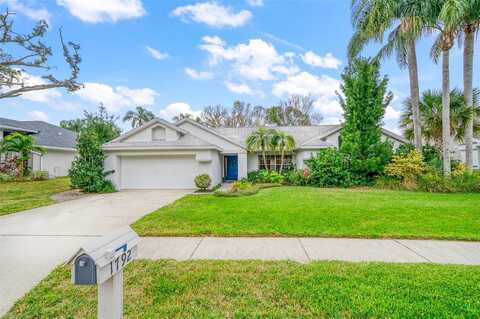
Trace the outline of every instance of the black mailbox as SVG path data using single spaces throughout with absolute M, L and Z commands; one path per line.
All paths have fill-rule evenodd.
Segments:
M 74 264 L 74 284 L 81 285 L 96 285 L 97 281 L 96 266 L 94 261 L 91 257 L 86 254 L 82 254 L 75 259 Z

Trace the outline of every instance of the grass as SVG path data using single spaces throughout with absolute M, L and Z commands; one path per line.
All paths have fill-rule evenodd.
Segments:
M 183 236 L 202 235 L 225 236 L 314 236 L 337 237 L 394 238 L 424 238 L 471 240 L 480 240 L 480 194 L 438 194 L 418 192 L 392 191 L 369 189 L 327 189 L 304 187 L 282 187 L 265 189 L 252 196 L 233 198 L 218 197 L 211 195 L 189 195 L 144 217 L 132 225 L 141 236 Z
M 25 210 L 47 205 L 54 203 L 50 196 L 56 193 L 62 192 L 70 189 L 70 183 L 68 178 L 57 178 L 44 181 L 18 182 L 12 182 L 0 183 L 0 216 Z
M 193 261 L 183 262 L 138 260 L 125 269 L 124 285 L 124 318 L 373 318 L 480 318 L 480 267 L 424 264 L 403 264 L 316 262 L 304 265 L 291 262 L 230 261 Z M 70 281 L 70 269 L 60 266 L 27 295 L 17 302 L 4 319 L 41 318 L 94 318 L 96 314 L 96 288 L 92 286 L 73 286 Z

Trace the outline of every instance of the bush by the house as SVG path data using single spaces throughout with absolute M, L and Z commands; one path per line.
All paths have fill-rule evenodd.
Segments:
M 0 182 L 9 182 L 14 180 L 14 177 L 13 176 L 9 174 L 3 173 L 0 172 Z
M 95 132 L 91 131 L 82 131 L 78 140 L 77 147 L 79 154 L 72 163 L 72 167 L 69 171 L 72 187 L 81 189 L 82 191 L 90 193 L 107 192 L 111 192 L 115 191 L 115 188 L 111 181 L 105 179 L 107 175 L 114 173 L 111 171 L 104 172 L 104 164 L 105 156 L 101 148 L 101 144 L 99 139 Z
M 433 171 L 418 177 L 419 190 L 427 192 L 437 192 L 441 193 L 462 192 L 480 192 L 480 176 L 479 172 L 475 173 L 466 172 L 460 175 L 453 175 L 446 177 L 440 173 Z
M 271 170 L 261 170 L 257 171 L 249 172 L 247 176 L 247 180 L 252 183 L 268 183 L 279 184 L 283 183 L 284 179 L 283 175 L 275 171 Z
M 309 185 L 310 169 L 306 168 L 302 170 L 289 170 L 282 172 L 283 178 L 284 176 L 283 184 L 287 185 L 304 186 Z
M 417 180 L 418 176 L 422 175 L 426 170 L 426 166 L 423 160 L 422 155 L 417 150 L 413 150 L 405 155 L 395 155 L 392 160 L 390 164 L 387 165 L 385 172 L 388 176 L 393 177 L 399 179 L 403 186 L 407 189 L 415 189 L 417 186 Z
M 49 172 L 47 171 L 33 171 L 32 173 L 31 171 L 30 177 L 32 181 L 40 181 L 49 179 Z
M 333 148 L 329 148 L 320 151 L 318 154 L 311 159 L 307 161 L 307 165 L 310 171 L 309 182 L 310 185 L 320 187 L 333 187 L 337 186 L 342 187 L 347 187 L 352 185 L 352 182 L 350 170 L 350 162 L 348 157 L 343 153 Z
M 207 174 L 202 174 L 197 176 L 196 176 L 194 180 L 196 187 L 200 189 L 205 191 L 206 190 L 210 187 L 212 181 L 210 176 Z

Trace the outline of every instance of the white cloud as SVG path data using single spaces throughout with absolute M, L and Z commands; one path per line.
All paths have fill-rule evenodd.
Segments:
M 141 1 L 142 0 L 57 0 L 58 5 L 66 7 L 72 15 L 85 22 L 92 23 L 97 23 L 107 21 L 115 22 L 120 20 L 137 18 L 146 14 L 146 12 Z
M 163 60 L 169 57 L 169 54 L 167 53 L 163 53 L 156 49 L 149 46 L 146 46 L 146 49 L 149 55 L 153 58 L 157 60 Z
M 291 95 L 310 95 L 316 99 L 315 104 L 316 110 L 320 112 L 324 118 L 322 123 L 327 124 L 338 124 L 342 119 L 343 111 L 337 100 L 335 91 L 340 89 L 340 81 L 331 77 L 325 75 L 317 76 L 304 71 L 298 74 L 287 77 L 287 79 L 275 83 L 273 87 L 273 94 L 279 97 Z
M 33 91 L 25 93 L 20 96 L 23 99 L 28 100 L 34 102 L 47 103 L 54 99 L 60 98 L 62 96 L 61 92 L 57 89 L 50 89 L 44 90 Z M 46 84 L 47 82 L 46 80 L 38 76 L 31 75 L 26 73 L 23 73 L 24 82 L 26 86 L 39 85 Z
M 338 69 L 338 68 L 342 63 L 340 60 L 335 57 L 334 57 L 332 53 L 328 53 L 323 57 L 318 55 L 311 51 L 307 51 L 302 57 L 303 61 L 307 64 L 317 67 L 327 68 L 334 69 Z
M 230 7 L 224 6 L 214 1 L 208 1 L 210 2 L 197 3 L 193 5 L 182 6 L 178 7 L 172 11 L 172 16 L 180 17 L 184 22 L 193 21 L 199 23 L 203 23 L 210 26 L 219 28 L 226 27 L 237 27 L 242 26 L 248 22 L 252 16 L 251 12 L 247 10 L 236 12 Z
M 245 84 L 238 84 L 226 81 L 225 84 L 228 90 L 234 93 L 241 94 L 252 95 L 253 93 L 252 89 L 247 85 Z
M 247 0 L 247 3 L 252 6 L 262 6 L 264 5 L 264 1 L 262 0 Z
M 242 43 L 232 47 L 228 47 L 225 41 L 217 37 L 202 37 L 203 43 L 200 48 L 209 53 L 209 62 L 212 67 L 223 61 L 229 61 L 233 63 L 233 71 L 243 78 L 250 80 L 271 80 L 275 79 L 274 73 L 285 73 L 290 74 L 290 71 L 295 71 L 289 61 L 286 57 L 278 53 L 273 45 L 260 39 L 250 39 L 248 43 Z
M 161 118 L 171 121 L 173 117 L 178 115 L 182 113 L 192 114 L 193 117 L 199 117 L 201 113 L 201 111 L 194 111 L 190 105 L 184 102 L 176 102 L 170 104 L 163 109 L 159 112 Z
M 0 4 L 6 4 L 11 11 L 23 14 L 31 19 L 36 21 L 43 20 L 50 24 L 51 16 L 48 10 L 44 8 L 38 9 L 40 8 L 33 8 L 16 0 L 0 0 Z
M 400 119 L 401 113 L 402 112 L 398 111 L 395 109 L 390 105 L 386 107 L 385 111 L 385 115 L 384 117 L 385 121 L 397 121 Z
M 289 77 L 285 80 L 275 83 L 273 89 L 273 94 L 277 96 L 290 95 L 296 94 L 299 95 L 306 95 L 310 94 L 317 97 L 335 97 L 335 91 L 339 89 L 340 81 L 331 77 L 325 75 L 317 76 L 305 71 Z
M 28 117 L 32 120 L 34 120 L 48 122 L 48 117 L 46 113 L 41 111 L 35 110 L 27 113 Z
M 187 75 L 193 79 L 198 80 L 206 80 L 211 79 L 213 78 L 213 74 L 211 72 L 205 71 L 198 71 L 194 69 L 190 68 L 185 68 L 184 70 Z
M 122 108 L 127 107 L 152 105 L 155 103 L 155 99 L 159 94 L 155 91 L 149 88 L 133 89 L 127 87 L 121 86 L 114 88 L 108 85 L 100 83 L 86 82 L 83 88 L 75 92 L 76 95 L 85 100 L 96 104 L 103 103 L 109 111 L 117 111 Z

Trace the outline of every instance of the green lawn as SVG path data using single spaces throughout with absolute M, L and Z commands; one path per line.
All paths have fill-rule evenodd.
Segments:
M 141 236 L 176 236 L 203 235 L 226 236 L 316 236 L 388 238 L 423 238 L 480 240 L 480 194 L 436 194 L 417 192 L 389 191 L 372 189 L 327 189 L 304 187 L 281 187 L 261 190 L 257 195 L 234 198 L 217 197 L 212 195 L 189 195 L 144 217 L 132 225 Z
M 16 182 L 0 183 L 0 216 L 16 212 L 51 204 L 54 202 L 50 198 L 51 195 L 70 189 L 70 183 L 68 178 L 57 178 L 44 181 L 20 182 Z
M 480 267 L 424 264 L 401 264 L 317 262 L 304 265 L 291 262 L 231 261 L 191 261 L 185 262 L 140 260 L 129 265 L 125 271 L 124 306 L 125 318 L 372 318 L 480 318 Z M 66 267 L 58 268 L 17 303 L 3 319 L 40 318 L 96 318 L 96 288 L 91 286 L 73 286 L 70 281 L 70 270 Z

